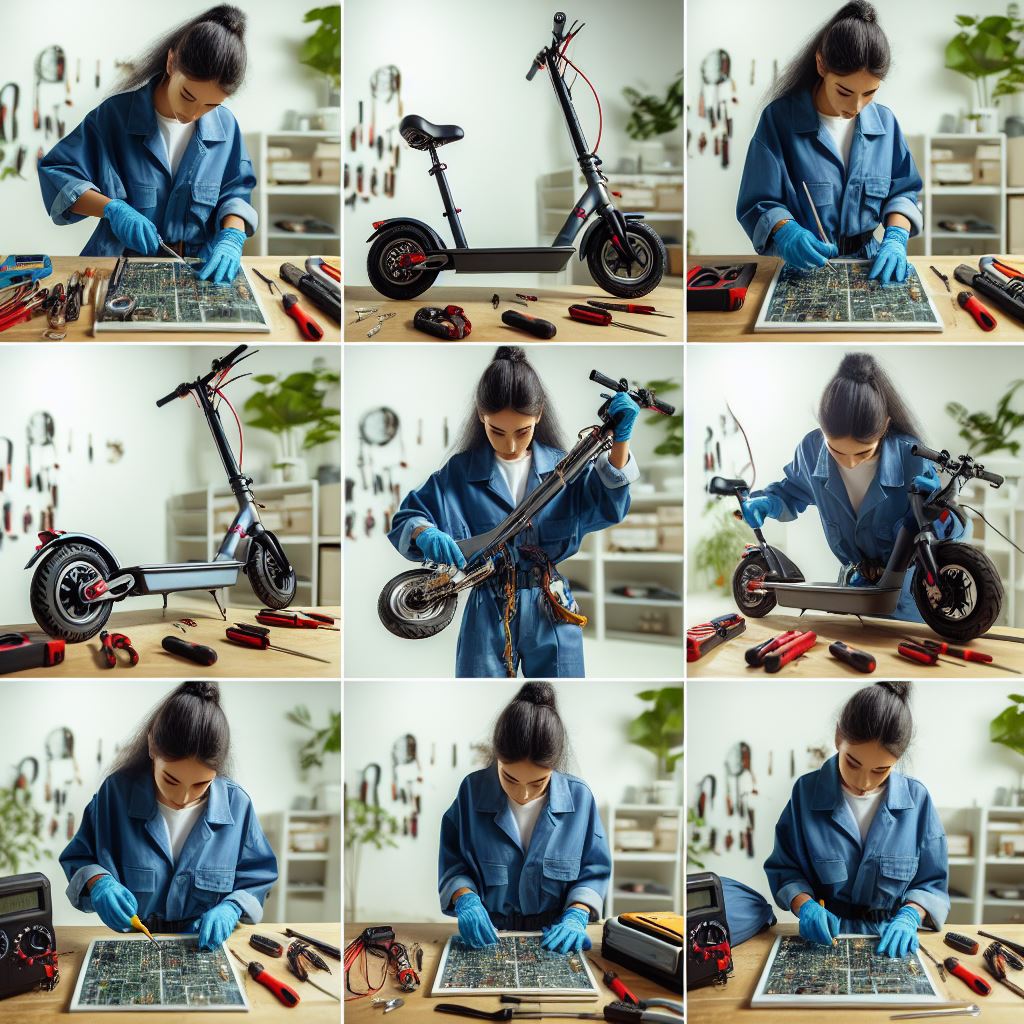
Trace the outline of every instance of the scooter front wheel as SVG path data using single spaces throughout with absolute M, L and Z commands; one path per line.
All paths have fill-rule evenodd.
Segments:
M 103 629 L 111 613 L 113 601 L 108 600 L 89 602 L 84 599 L 83 589 L 99 577 L 107 580 L 111 571 L 102 555 L 93 547 L 79 544 L 63 544 L 36 567 L 30 589 L 30 605 L 36 622 L 51 637 L 62 639 L 69 643 L 78 643 L 88 641 Z
M 667 256 L 664 244 L 656 231 L 643 221 L 629 220 L 627 224 L 628 239 L 638 260 L 629 266 L 612 242 L 610 231 L 604 224 L 597 230 L 588 247 L 587 258 L 589 271 L 597 285 L 614 296 L 624 298 L 635 298 L 648 294 L 659 285 L 664 275 L 667 263 Z
M 370 248 L 367 260 L 367 271 L 370 282 L 376 291 L 391 299 L 404 300 L 414 298 L 433 286 L 439 271 L 424 269 L 417 264 L 403 265 L 402 256 L 423 255 L 432 244 L 425 234 L 414 227 L 400 225 L 382 231 L 376 238 Z
M 271 544 L 263 542 L 262 538 L 254 538 L 251 544 L 246 567 L 250 584 L 254 592 L 266 608 L 277 609 L 284 608 L 291 604 L 295 597 L 297 582 L 295 570 L 281 564 Z
M 936 587 L 929 587 L 922 567 L 919 563 L 915 566 L 911 589 L 917 606 L 926 624 L 939 635 L 955 643 L 966 643 L 984 634 L 997 620 L 1002 609 L 1003 589 L 997 568 L 989 557 L 974 547 L 960 542 L 950 541 L 939 544 L 934 550 L 939 573 Z
M 770 571 L 766 559 L 760 554 L 752 554 L 744 558 L 735 568 L 732 579 L 732 589 L 735 602 L 740 613 L 746 616 L 757 618 L 767 615 L 776 607 L 777 599 L 773 592 L 760 592 L 763 588 L 759 586 Z
M 424 584 L 437 574 L 428 569 L 417 569 L 402 573 L 388 582 L 381 592 L 378 601 L 378 615 L 383 625 L 393 634 L 404 639 L 423 639 L 431 637 L 442 631 L 453 619 L 457 604 L 457 595 L 451 595 L 430 603 L 424 596 Z

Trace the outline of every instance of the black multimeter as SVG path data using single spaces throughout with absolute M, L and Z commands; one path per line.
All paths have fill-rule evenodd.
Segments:
M 52 921 L 52 912 L 49 882 L 43 874 L 36 872 L 0 878 L 0 999 L 39 989 L 52 990 L 59 981 L 56 956 L 56 939 Z
M 715 983 L 724 983 L 733 969 L 730 935 L 725 911 L 723 890 L 719 877 L 711 871 L 687 875 L 686 912 L 687 946 L 686 953 L 686 986 L 687 990 Z

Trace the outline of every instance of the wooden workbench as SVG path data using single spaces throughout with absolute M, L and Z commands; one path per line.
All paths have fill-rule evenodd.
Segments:
M 567 310 L 572 303 L 586 304 L 588 299 L 620 303 L 631 301 L 605 294 L 598 286 L 563 286 L 553 290 L 517 286 L 510 274 L 509 283 L 500 287 L 456 286 L 447 283 L 434 287 L 415 299 L 407 301 L 388 300 L 370 287 L 349 287 L 345 289 L 344 341 L 361 342 L 414 341 L 444 343 L 444 339 L 420 332 L 413 327 L 414 313 L 422 306 L 443 307 L 452 303 L 465 309 L 472 326 L 469 342 L 496 342 L 518 344 L 543 341 L 525 332 L 509 328 L 501 322 L 501 315 L 507 308 L 549 321 L 558 329 L 552 341 L 665 343 L 682 341 L 683 294 L 681 278 L 668 278 L 650 294 L 632 301 L 637 304 L 653 305 L 673 318 L 640 314 L 612 313 L 613 320 L 657 332 L 665 337 L 610 326 L 597 327 L 570 320 Z M 356 307 L 374 307 L 382 314 L 395 311 L 396 316 L 384 321 L 380 331 L 370 340 L 366 333 L 376 325 L 376 314 L 357 322 Z M 538 301 L 525 305 L 510 301 L 517 292 L 537 295 Z M 496 292 L 502 299 L 496 310 L 491 300 Z
M 275 292 L 270 296 L 267 286 L 250 271 L 255 268 L 272 280 L 284 291 L 299 294 L 301 306 L 324 330 L 324 342 L 340 342 L 340 327 L 308 299 L 279 277 L 279 267 L 288 261 L 302 269 L 308 256 L 294 256 L 243 257 L 242 260 L 271 328 L 271 332 L 221 331 L 200 332 L 136 331 L 102 332 L 97 336 L 93 331 L 95 305 L 83 306 L 79 320 L 68 325 L 66 337 L 62 343 L 73 342 L 216 342 L 228 345 L 246 343 L 303 341 L 293 320 L 285 314 L 280 296 Z M 89 266 L 112 273 L 117 258 L 84 257 L 52 257 L 53 274 L 41 282 L 41 286 L 52 288 L 58 283 L 66 284 L 73 271 L 83 272 Z M 0 342 L 45 341 L 43 334 L 48 328 L 45 316 L 39 313 L 30 320 L 0 332 Z M 329 262 L 337 264 L 337 257 L 326 257 Z
M 249 960 L 258 960 L 272 976 L 287 983 L 299 994 L 300 1002 L 295 1008 L 285 1007 L 263 986 L 251 978 L 240 963 L 229 955 L 238 975 L 244 978 L 245 989 L 250 1005 L 249 1015 L 198 1011 L 156 1014 L 151 1011 L 83 1012 L 67 1017 L 80 969 L 89 944 L 93 939 L 111 937 L 113 933 L 103 927 L 64 926 L 56 928 L 59 950 L 60 983 L 52 992 L 26 993 L 0 1001 L 0 1024 L 50 1024 L 69 1019 L 79 1024 L 151 1024 L 156 1021 L 176 1019 L 193 1024 L 220 1024 L 239 1017 L 255 1023 L 285 1020 L 310 1024 L 338 1024 L 340 1017 L 339 1002 L 310 984 L 299 982 L 291 973 L 284 958 L 273 959 L 250 948 L 248 941 L 249 934 L 256 933 L 273 938 L 287 947 L 290 940 L 283 932 L 285 926 L 337 946 L 340 933 L 340 924 L 294 924 L 280 925 L 263 922 L 257 926 L 241 924 L 233 933 L 226 945 Z M 317 984 L 340 995 L 343 975 L 340 962 L 325 957 L 332 972 L 316 971 Z
M 874 655 L 877 663 L 875 674 L 878 678 L 921 678 L 954 680 L 997 679 L 1019 686 L 1018 675 L 978 663 L 971 663 L 949 658 L 930 666 L 907 660 L 896 653 L 897 644 L 904 638 L 939 639 L 923 624 L 880 619 L 858 619 L 854 616 L 809 611 L 800 617 L 786 610 L 774 612 L 760 619 L 746 617 L 746 631 L 713 649 L 697 661 L 686 664 L 688 677 L 719 677 L 769 679 L 790 677 L 813 678 L 869 678 L 827 653 L 829 644 L 837 640 Z M 817 645 L 802 657 L 786 665 L 774 676 L 748 666 L 743 657 L 747 649 L 791 629 L 816 632 Z M 1024 643 L 978 639 L 965 646 L 993 655 L 993 663 L 1024 672 Z M 999 625 L 992 628 L 991 633 L 1024 639 L 1024 629 Z M 719 614 L 725 614 L 729 609 L 724 606 Z
M 1024 325 L 1015 320 L 984 296 L 977 296 L 996 318 L 997 326 L 992 332 L 984 332 L 967 312 L 953 305 L 958 291 L 969 290 L 953 278 L 955 268 L 962 263 L 972 264 L 971 258 L 954 256 L 910 256 L 925 290 L 929 293 L 946 328 L 942 331 L 807 331 L 789 332 L 779 331 L 753 332 L 765 292 L 780 261 L 777 257 L 692 255 L 687 266 L 701 265 L 708 266 L 755 262 L 758 268 L 742 308 L 735 312 L 692 312 L 687 315 L 687 340 L 691 342 L 779 341 L 880 342 L 909 342 L 1024 341 Z M 929 268 L 933 265 L 949 277 L 951 293 L 947 293 L 944 285 Z M 1012 266 L 1024 266 L 1022 257 L 1000 256 Z
M 131 609 L 131 598 L 123 611 L 115 610 L 104 628 L 129 636 L 140 658 L 138 666 L 130 668 L 126 653 L 118 650 L 116 668 L 107 669 L 98 636 L 84 643 L 66 645 L 64 662 L 52 668 L 39 668 L 8 674 L 3 677 L 124 679 L 127 672 L 139 678 L 312 678 L 339 679 L 341 671 L 340 631 L 271 627 L 270 641 L 274 644 L 328 659 L 328 664 L 270 649 L 261 651 L 234 644 L 225 637 L 225 626 L 235 622 L 256 625 L 255 608 L 227 608 L 227 621 L 223 621 L 211 598 L 183 596 L 170 605 L 166 612 L 156 609 Z M 218 653 L 218 661 L 208 668 L 162 650 L 161 640 L 169 635 L 210 647 Z M 25 632 L 42 635 L 38 625 L 0 626 L 0 632 Z M 334 606 L 307 609 L 333 616 L 340 627 L 340 609 Z M 193 618 L 197 624 L 182 631 L 171 625 L 180 618 Z
M 440 1000 L 430 995 L 439 961 L 447 939 L 458 931 L 454 918 L 451 924 L 392 924 L 397 940 L 411 948 L 415 942 L 420 944 L 424 955 L 420 987 L 413 993 L 402 992 L 391 975 L 378 995 L 383 998 L 402 997 L 405 1005 L 392 1015 L 399 1024 L 415 1024 L 412 1018 L 424 1024 L 442 1019 L 432 1009 Z M 623 966 L 605 960 L 600 956 L 601 924 L 593 924 L 587 928 L 594 947 L 585 954 L 602 967 L 613 969 L 639 998 L 681 999 L 681 995 L 640 976 Z M 614 994 L 602 984 L 600 974 L 590 965 L 602 994 L 601 1001 L 548 1002 L 524 1005 L 523 1009 L 578 1012 L 595 1011 L 615 999 Z M 347 996 L 344 1017 L 346 1022 L 369 1022 L 381 1020 L 381 1011 L 373 1007 L 370 996 L 357 999 Z M 467 1005 L 480 1010 L 490 1011 L 506 1008 L 496 996 L 453 996 L 443 1000 Z M 369 925 L 349 923 L 345 925 L 345 944 L 356 938 Z M 362 975 L 353 973 L 352 988 L 359 990 Z M 371 982 L 380 976 L 374 972 L 378 961 L 373 961 L 370 968 Z
M 913 1011 L 909 1009 L 812 1009 L 802 1010 L 789 1008 L 751 1009 L 749 1003 L 777 933 L 792 934 L 798 930 L 795 925 L 777 927 L 752 938 L 734 950 L 734 973 L 724 986 L 708 986 L 688 992 L 688 1024 L 735 1024 L 746 1021 L 752 1024 L 786 1024 L 826 1021 L 830 1024 L 872 1024 L 889 1021 L 890 1015 Z M 951 1004 L 962 1005 L 976 1003 L 983 1009 L 979 1019 L 989 1024 L 1019 1024 L 1024 1017 L 1024 1001 L 993 979 L 986 969 L 981 954 L 991 940 L 976 935 L 979 927 L 1016 942 L 1024 942 L 1024 925 L 967 926 L 958 924 L 946 929 L 973 936 L 980 942 L 979 955 L 971 957 L 958 953 L 946 946 L 937 932 L 919 932 L 920 942 L 940 961 L 954 955 L 970 970 L 994 984 L 992 993 L 984 997 L 975 996 L 962 981 L 947 975 L 945 984 L 937 978 L 937 968 L 924 957 L 940 991 L 947 995 Z M 1012 972 L 1016 983 L 1020 984 L 1021 972 Z M 954 1022 L 971 1018 L 953 1017 Z

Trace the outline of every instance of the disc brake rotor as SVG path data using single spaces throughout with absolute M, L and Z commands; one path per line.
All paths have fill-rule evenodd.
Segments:
M 617 280 L 625 282 L 633 283 L 647 276 L 653 260 L 653 255 L 649 245 L 645 239 L 639 236 L 631 236 L 627 240 L 631 245 L 637 258 L 631 267 L 627 267 L 626 261 L 610 241 L 606 241 L 601 252 L 601 261 L 607 272 Z
M 394 243 L 382 253 L 380 264 L 381 269 L 385 276 L 396 282 L 408 282 L 413 280 L 420 274 L 420 270 L 415 266 L 405 267 L 400 264 L 400 260 L 403 255 L 417 254 L 424 255 L 423 248 L 410 239 L 400 239 Z
M 963 566 L 952 564 L 940 568 L 939 579 L 941 590 L 941 602 L 937 608 L 943 615 L 952 620 L 961 620 L 967 618 L 975 608 L 977 592 L 973 576 Z
M 94 617 L 100 605 L 85 601 L 82 591 L 85 586 L 100 577 L 95 566 L 83 561 L 75 561 L 65 566 L 58 576 L 54 589 L 54 595 L 62 613 L 68 618 L 76 622 L 83 623 Z

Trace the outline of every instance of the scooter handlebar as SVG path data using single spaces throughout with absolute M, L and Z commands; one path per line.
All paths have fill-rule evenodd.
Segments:
M 248 346 L 243 344 L 230 352 L 227 356 L 214 360 L 211 367 L 218 372 L 225 367 L 233 364 L 246 350 Z
M 911 454 L 919 456 L 927 460 L 943 465 L 949 460 L 950 456 L 949 452 L 945 450 L 940 451 L 936 451 L 919 444 L 914 444 L 911 450 Z
M 979 468 L 975 473 L 976 477 L 989 483 L 994 487 L 999 487 L 1005 482 L 1005 478 L 997 474 L 989 472 Z
M 532 81 L 539 70 L 544 66 L 545 58 L 545 50 L 541 49 L 535 58 L 526 76 L 526 81 Z
M 555 40 L 559 42 L 562 41 L 566 20 L 565 12 L 556 12 L 553 18 L 553 22 L 552 33 Z
M 156 406 L 159 408 L 176 399 L 184 397 L 188 391 L 188 386 L 185 384 L 181 384 L 173 391 L 156 401 Z
M 625 381 L 615 380 L 596 370 L 592 370 L 589 379 L 606 388 L 619 392 L 626 392 L 644 408 L 650 409 L 666 415 L 674 415 L 675 407 L 659 399 L 651 392 L 646 389 L 641 389 L 636 392 L 631 391 Z

